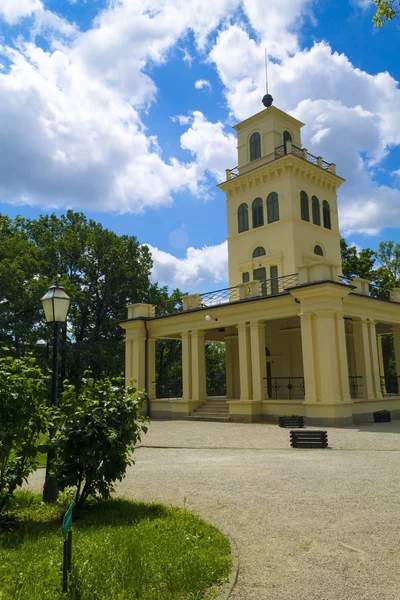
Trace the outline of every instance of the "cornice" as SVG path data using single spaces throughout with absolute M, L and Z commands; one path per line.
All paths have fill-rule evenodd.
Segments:
M 281 179 L 289 175 L 298 177 L 307 182 L 313 183 L 324 189 L 334 192 L 342 185 L 344 179 L 309 162 L 292 154 L 281 157 L 224 182 L 218 185 L 226 194 L 228 198 L 234 197 L 245 192 L 256 189 L 264 185 Z

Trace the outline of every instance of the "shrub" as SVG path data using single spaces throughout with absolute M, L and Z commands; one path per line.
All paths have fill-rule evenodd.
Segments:
M 43 449 L 38 443 L 41 435 L 47 431 L 50 410 L 47 406 L 48 386 L 48 378 L 41 370 L 32 356 L 28 356 L 20 358 L 8 356 L 0 358 L 0 512 L 6 507 L 10 498 L 14 492 L 37 466 L 38 455 Z
M 133 464 L 132 452 L 137 441 L 141 439 L 142 432 L 146 433 L 145 419 L 141 415 L 141 408 L 143 401 L 134 387 L 125 388 L 122 378 L 106 378 L 95 380 L 86 373 L 79 391 L 72 385 L 66 383 L 62 394 L 56 434 L 57 456 L 55 467 L 55 474 L 61 491 L 71 486 L 76 488 L 75 503 L 78 508 L 83 506 L 89 495 L 107 498 L 113 490 L 114 482 L 123 478 L 128 465 Z

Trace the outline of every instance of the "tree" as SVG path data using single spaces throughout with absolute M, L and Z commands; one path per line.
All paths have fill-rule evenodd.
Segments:
M 225 362 L 226 352 L 224 343 L 216 342 L 210 342 L 206 344 L 205 352 L 206 356 L 207 393 L 210 396 L 226 396 L 226 373 Z
M 29 475 L 37 466 L 37 456 L 41 449 L 39 442 L 41 434 L 46 434 L 48 421 L 50 415 L 47 407 L 48 379 L 38 366 L 34 357 L 28 356 L 21 358 L 8 357 L 0 357 L 0 512 L 7 504 L 9 499 L 17 487 L 27 480 Z
M 103 378 L 96 380 L 86 373 L 79 391 L 72 385 L 66 385 L 63 391 L 58 420 L 58 427 L 55 439 L 57 450 L 57 459 L 55 465 L 55 474 L 61 490 L 71 487 L 76 489 L 75 504 L 79 509 L 84 505 L 90 495 L 107 498 L 114 489 L 114 484 L 117 480 L 121 481 L 128 466 L 135 463 L 132 456 L 136 444 L 141 438 L 142 433 L 146 433 L 145 419 L 141 415 L 141 408 L 143 400 L 132 386 L 125 389 L 123 378 Z
M 373 0 L 377 10 L 372 19 L 376 27 L 381 27 L 388 21 L 392 20 L 400 14 L 400 0 Z
M 371 280 L 372 278 L 373 268 L 375 261 L 375 254 L 370 248 L 363 249 L 358 253 L 356 246 L 349 246 L 343 237 L 340 241 L 342 265 L 342 270 L 344 277 L 348 278 L 359 277 Z

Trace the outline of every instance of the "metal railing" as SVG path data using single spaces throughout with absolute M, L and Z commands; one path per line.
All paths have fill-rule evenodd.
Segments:
M 350 395 L 352 399 L 362 398 L 362 377 L 360 376 L 349 376 L 349 385 Z
M 394 376 L 381 376 L 380 380 L 381 382 L 381 391 L 384 396 L 398 396 L 400 387 L 399 383 L 400 377 Z
M 329 163 L 321 158 L 310 153 L 305 149 L 298 147 L 293 144 L 290 145 L 284 144 L 275 148 L 274 153 L 274 158 L 267 161 L 267 163 L 280 158 L 288 154 L 291 154 L 300 158 L 326 171 L 335 172 L 335 166 L 331 163 Z M 227 169 L 227 180 L 235 178 L 240 175 L 238 165 L 232 169 Z M 257 164 L 254 168 L 258 168 L 261 164 Z M 254 169 L 250 169 L 245 171 L 247 173 Z
M 290 400 L 294 399 L 299 400 L 304 400 L 305 394 L 305 388 L 304 377 L 264 377 L 265 389 L 266 398 L 280 400 Z
M 175 399 L 182 398 L 182 394 L 183 388 L 181 380 L 168 380 L 160 381 L 160 380 L 155 382 L 156 386 L 156 398 L 169 399 Z

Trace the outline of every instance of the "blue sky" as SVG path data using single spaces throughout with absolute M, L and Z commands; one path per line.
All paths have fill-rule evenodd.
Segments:
M 120 234 L 129 234 L 150 245 L 154 260 L 153 277 L 161 283 L 193 292 L 227 286 L 226 226 L 225 197 L 215 186 L 224 178 L 224 169 L 237 165 L 232 125 L 263 108 L 260 101 L 264 91 L 264 48 L 267 44 L 270 56 L 270 83 L 275 105 L 304 121 L 303 143 L 311 152 L 337 164 L 337 172 L 348 180 L 339 193 L 341 229 L 350 243 L 376 248 L 381 239 L 400 241 L 400 105 L 399 22 L 393 22 L 380 29 L 372 27 L 373 3 L 368 0 L 212 0 L 0 0 L 1 53 L 0 59 L 0 213 L 35 217 L 46 212 L 62 213 L 68 206 L 82 211 Z

